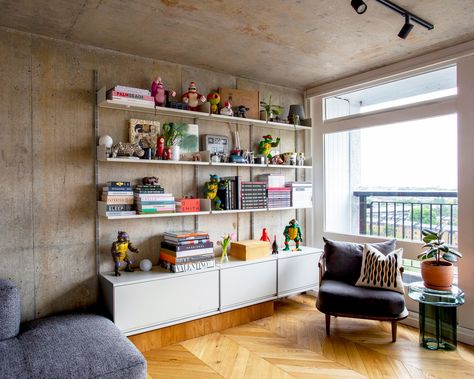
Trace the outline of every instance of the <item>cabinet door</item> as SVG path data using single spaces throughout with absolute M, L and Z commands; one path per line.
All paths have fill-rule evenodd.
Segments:
M 278 296 L 282 296 L 317 287 L 318 283 L 318 264 L 319 254 L 310 254 L 278 259 Z
M 171 322 L 219 310 L 218 283 L 218 270 L 186 275 L 174 278 L 164 279 L 115 287 L 114 321 L 120 330 L 126 332 L 164 323 Z
M 220 291 L 221 299 L 221 309 L 245 305 L 251 303 L 268 300 L 276 296 L 276 260 L 263 262 L 252 264 L 248 264 L 226 269 L 221 269 Z

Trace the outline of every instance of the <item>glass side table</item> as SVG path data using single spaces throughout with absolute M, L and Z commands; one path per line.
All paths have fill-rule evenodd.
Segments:
M 428 349 L 433 350 L 443 349 L 446 350 L 455 350 L 457 345 L 457 307 L 464 304 L 464 291 L 453 285 L 451 290 L 442 291 L 426 288 L 422 282 L 416 282 L 409 285 L 408 296 L 419 303 L 419 315 L 420 345 Z

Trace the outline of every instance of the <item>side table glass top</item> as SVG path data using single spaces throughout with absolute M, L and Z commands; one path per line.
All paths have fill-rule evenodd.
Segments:
M 409 297 L 416 301 L 423 303 L 437 306 L 448 307 L 456 307 L 464 304 L 464 292 L 458 287 L 453 285 L 450 290 L 436 290 L 428 288 L 424 286 L 423 282 L 415 282 L 411 284 L 410 283 L 408 293 Z

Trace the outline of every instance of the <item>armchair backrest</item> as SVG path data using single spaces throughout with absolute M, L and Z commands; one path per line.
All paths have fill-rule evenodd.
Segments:
M 0 341 L 14 337 L 19 333 L 21 315 L 20 298 L 20 291 L 12 281 L 0 279 Z

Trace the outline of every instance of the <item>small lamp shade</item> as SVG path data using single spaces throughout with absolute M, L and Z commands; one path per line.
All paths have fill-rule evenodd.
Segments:
M 303 105 L 295 104 L 297 105 L 290 105 L 289 110 L 288 119 L 291 124 L 293 121 L 293 115 L 297 115 L 299 116 L 299 120 L 301 120 L 305 119 L 305 116 L 304 109 Z

